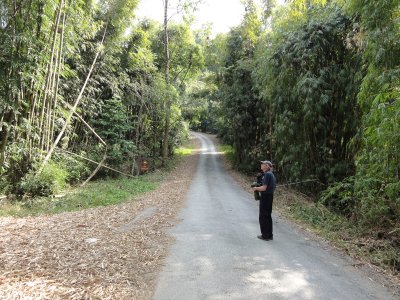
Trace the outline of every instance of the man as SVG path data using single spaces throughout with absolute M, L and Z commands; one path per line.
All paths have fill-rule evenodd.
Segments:
M 276 185 L 276 180 L 272 170 L 273 165 L 272 165 L 271 161 L 266 160 L 264 161 L 260 161 L 261 165 L 261 170 L 263 171 L 262 186 L 258 187 L 253 187 L 253 191 L 257 191 L 261 192 L 261 197 L 259 209 L 259 222 L 261 231 L 261 235 L 257 236 L 260 240 L 268 241 L 273 240 L 273 231 L 272 216 L 271 218 L 273 199 L 274 192 Z

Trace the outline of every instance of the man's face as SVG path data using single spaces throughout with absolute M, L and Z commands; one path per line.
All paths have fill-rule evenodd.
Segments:
M 270 169 L 269 165 L 265 164 L 261 164 L 260 167 L 263 172 L 265 172 L 269 170 Z

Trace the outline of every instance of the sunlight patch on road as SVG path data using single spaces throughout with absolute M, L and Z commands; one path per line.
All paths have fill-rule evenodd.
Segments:
M 210 151 L 206 152 L 202 152 L 201 154 L 203 155 L 207 154 L 212 155 L 223 155 L 224 153 L 225 152 Z
M 199 234 L 199 239 L 202 240 L 207 241 L 212 239 L 213 237 L 213 235 L 211 234 L 201 234 L 200 236 Z
M 274 270 L 263 270 L 256 272 L 250 274 L 245 280 L 252 284 L 252 289 L 266 289 L 269 291 L 268 294 L 278 294 L 285 298 L 295 295 L 299 295 L 299 299 L 313 299 L 313 291 L 305 277 L 303 273 L 290 270 L 280 269 L 276 269 Z

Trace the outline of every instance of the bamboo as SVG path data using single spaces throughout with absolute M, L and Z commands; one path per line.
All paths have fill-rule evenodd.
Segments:
M 106 149 L 103 157 L 101 161 L 96 168 L 92 173 L 81 185 L 81 187 L 85 186 L 97 173 L 103 165 L 105 160 L 106 160 L 107 156 L 106 151 L 107 153 L 107 149 Z
M 2 139 L 0 142 L 0 167 L 2 167 L 5 161 L 5 155 L 7 142 L 9 137 L 9 133 L 10 133 L 7 127 L 8 126 L 1 126 L 3 127 L 2 129 L 3 133 L 2 135 Z
M 49 127 L 51 123 L 52 107 L 52 98 L 48 98 L 48 99 L 46 102 L 46 110 L 45 117 L 46 115 L 45 122 L 43 125 L 45 127 L 43 128 L 44 130 L 42 134 L 42 140 L 43 138 L 42 146 L 43 148 L 42 149 L 47 152 L 49 148 L 50 140 L 49 142 L 50 136 L 49 137 L 50 132 L 50 128 Z
M 64 31 L 64 27 L 63 26 L 62 31 L 59 38 L 59 47 L 58 51 L 54 50 L 54 69 L 52 72 L 52 76 L 50 86 L 50 94 L 51 98 L 49 100 L 48 106 L 48 110 L 46 142 L 46 146 L 45 150 L 48 151 L 53 135 L 52 131 L 53 129 L 55 114 L 56 104 L 57 98 L 58 86 L 56 86 L 58 83 L 60 69 L 62 50 L 62 43 Z M 57 22 L 56 33 L 59 31 L 60 21 L 61 15 L 63 15 L 62 21 L 64 26 L 65 19 L 65 13 L 63 13 L 64 6 L 64 2 L 65 1 L 61 0 L 60 11 Z M 57 40 L 55 39 L 55 45 Z M 53 48 L 56 49 L 56 47 Z
M 31 93 L 30 101 L 31 105 L 30 112 L 28 112 L 28 125 L 29 123 L 28 129 L 26 135 L 26 140 L 28 145 L 29 153 L 29 158 L 31 158 L 32 154 L 33 143 L 32 142 L 31 134 L 33 126 L 33 115 L 35 111 L 36 102 L 38 91 Z M 34 91 L 35 83 L 34 79 L 31 80 L 30 89 L 32 91 Z M 38 71 L 35 72 L 38 73 Z
M 57 100 L 59 84 L 60 75 L 62 67 L 63 48 L 66 18 L 66 14 L 64 11 L 63 15 L 62 28 L 60 39 L 59 49 L 58 60 L 58 67 L 56 81 L 55 90 L 53 98 L 53 107 L 54 105 L 52 120 L 50 128 L 50 136 L 49 140 L 53 140 L 54 136 L 55 118 L 56 120 L 57 112 Z
M 39 169 L 37 174 L 40 174 L 47 163 L 51 157 L 54 150 L 58 144 L 64 134 L 65 131 L 71 120 L 73 115 L 77 108 L 80 102 L 84 92 L 87 84 L 89 80 L 95 64 L 99 55 L 101 51 L 101 47 L 103 44 L 105 37 L 107 29 L 107 25 L 106 25 L 101 42 L 99 46 L 99 49 L 96 54 L 85 81 L 77 98 L 70 112 L 70 113 L 64 123 L 64 125 L 60 132 L 55 141 L 48 152 Z
M 83 124 L 97 137 L 103 145 L 107 146 L 106 142 L 102 139 L 90 125 L 75 111 L 74 110 L 75 117 L 76 115 Z M 62 101 L 62 103 L 69 107 L 71 109 L 72 109 L 70 105 L 64 101 Z
M 40 135 L 40 146 L 44 151 L 44 145 L 45 141 L 46 131 L 43 132 L 44 122 L 45 108 L 49 106 L 47 98 L 49 90 L 51 87 L 52 83 L 51 83 L 53 71 L 53 63 L 55 51 L 55 47 L 57 38 L 57 33 L 63 4 L 63 0 L 60 0 L 58 9 L 57 11 L 54 29 L 51 53 L 51 57 L 49 61 L 47 72 L 46 81 L 42 103 L 42 107 L 40 115 L 40 121 L 39 125 Z

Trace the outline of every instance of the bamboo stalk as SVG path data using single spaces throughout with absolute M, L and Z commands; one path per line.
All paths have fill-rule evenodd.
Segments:
M 9 136 L 9 132 L 10 133 L 7 127 L 3 125 L 2 132 L 3 130 L 2 139 L 0 142 L 0 167 L 2 167 L 5 161 L 6 151 L 6 147 Z
M 58 87 L 57 87 L 59 75 L 61 60 L 60 60 L 62 53 L 62 44 L 63 40 L 64 28 L 62 26 L 62 31 L 59 35 L 59 48 L 57 52 L 55 44 L 54 46 L 54 70 L 52 71 L 52 75 L 50 87 L 50 94 L 51 98 L 49 99 L 48 110 L 47 128 L 46 143 L 46 151 L 48 151 L 53 135 L 53 128 L 55 115 Z M 64 27 L 65 18 L 65 13 L 63 13 L 64 6 L 64 2 L 65 1 L 61 0 L 60 8 L 60 12 L 58 17 L 56 31 L 56 37 L 59 30 L 61 15 L 63 15 L 62 22 Z M 56 44 L 57 39 L 53 42 Z
M 37 92 L 31 93 L 30 98 L 31 107 L 29 113 L 28 111 L 28 116 L 27 118 L 29 126 L 26 134 L 26 141 L 28 146 L 29 152 L 29 159 L 31 158 L 32 154 L 32 145 L 31 134 L 33 125 L 32 122 L 33 118 L 34 108 L 36 104 Z M 35 84 L 34 79 L 31 79 L 30 88 L 31 92 L 32 91 L 34 91 L 34 88 Z
M 43 123 L 44 129 L 42 136 L 43 140 L 43 150 L 47 152 L 49 148 L 50 140 L 49 142 L 50 136 L 49 137 L 50 132 L 50 128 L 49 127 L 51 123 L 52 107 L 52 98 L 48 98 L 48 100 L 46 104 L 46 111 L 45 115 L 46 117 L 44 125 Z
M 170 125 L 171 107 L 170 84 L 170 53 L 169 47 L 168 24 L 168 0 L 164 0 L 164 47 L 166 63 L 165 66 L 165 78 L 167 89 L 165 104 L 166 115 L 164 131 L 163 136 L 162 162 L 163 166 L 165 164 L 168 157 L 168 142 Z
M 50 105 L 47 97 L 52 85 L 53 69 L 53 64 L 55 53 L 55 48 L 57 37 L 57 33 L 63 4 L 63 0 L 60 0 L 59 5 L 55 19 L 52 45 L 51 52 L 51 57 L 49 61 L 47 72 L 46 81 L 42 103 L 42 107 L 40 117 L 39 129 L 40 131 L 40 146 L 44 151 L 44 146 L 47 133 L 44 127 L 44 121 L 45 109 Z M 51 115 L 48 112 L 47 116 Z M 46 121 L 48 122 L 48 117 Z
M 107 153 L 106 155 L 107 150 L 108 149 L 106 149 L 103 157 L 101 161 L 96 168 L 92 173 L 81 185 L 81 187 L 85 186 L 97 173 L 103 165 L 103 164 L 105 161 L 107 157 Z
M 103 145 L 107 146 L 106 142 L 102 139 L 90 125 L 75 111 L 74 110 L 75 117 L 76 115 L 83 124 L 84 122 L 84 124 L 100 141 Z M 62 103 L 69 107 L 71 109 L 72 109 L 70 105 L 64 101 L 62 101 Z
M 63 48 L 66 18 L 66 14 L 64 11 L 63 16 L 62 25 L 62 29 L 60 37 L 59 51 L 58 58 L 58 65 L 56 81 L 55 90 L 53 98 L 53 107 L 54 105 L 52 119 L 50 127 L 50 140 L 53 140 L 54 136 L 55 118 L 56 120 L 57 112 L 57 106 L 58 102 L 57 100 L 59 84 L 60 75 L 62 67 Z
M 96 54 L 85 81 L 77 98 L 70 112 L 70 113 L 64 123 L 64 125 L 52 146 L 51 147 L 46 156 L 39 169 L 37 174 L 40 174 L 47 163 L 51 157 L 54 150 L 58 144 L 64 134 L 65 131 L 71 120 L 73 115 L 77 108 L 80 102 L 84 92 L 87 84 L 89 80 L 95 64 L 99 55 L 101 51 L 101 47 L 103 44 L 105 37 L 107 29 L 107 25 L 106 25 L 101 42 L 99 46 L 99 49 Z

